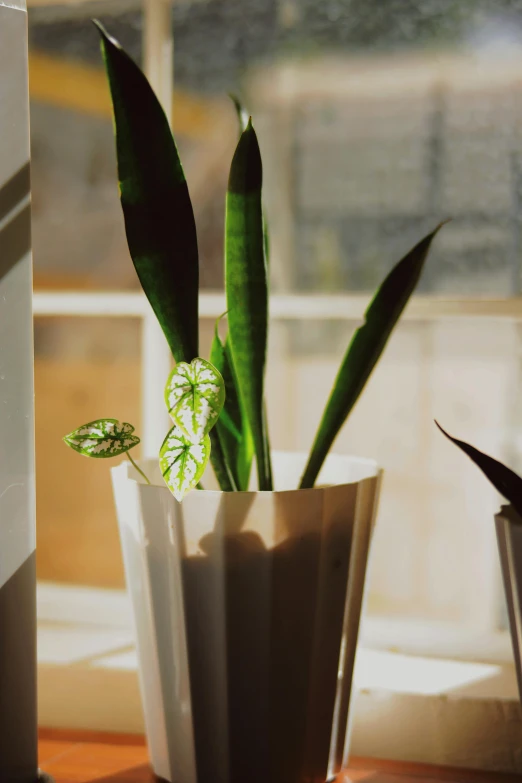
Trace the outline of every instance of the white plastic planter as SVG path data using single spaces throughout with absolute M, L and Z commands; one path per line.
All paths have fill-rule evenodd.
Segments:
M 313 490 L 295 490 L 306 459 L 305 455 L 274 453 L 275 492 L 226 493 L 194 490 L 179 504 L 164 485 L 155 461 L 140 462 L 154 485 L 145 485 L 129 463 L 112 470 L 128 589 L 133 603 L 142 696 L 150 755 L 155 774 L 172 783 L 318 783 L 335 776 L 345 762 L 348 748 L 350 692 L 370 541 L 381 475 L 375 462 L 330 454 Z
M 497 538 L 510 627 L 520 698 L 522 702 L 522 546 L 522 519 L 511 505 L 504 505 L 495 517 Z

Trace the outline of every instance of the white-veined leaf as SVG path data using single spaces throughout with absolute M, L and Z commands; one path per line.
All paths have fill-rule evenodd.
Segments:
M 66 444 L 82 455 L 95 458 L 108 458 L 120 455 L 130 450 L 140 442 L 139 438 L 133 434 L 135 428 L 131 424 L 113 419 L 104 418 L 96 420 L 83 425 L 67 435 L 63 439 Z
M 184 362 L 178 363 L 168 378 L 165 391 L 165 398 L 169 413 L 174 422 L 185 434 L 188 439 L 195 443 L 199 444 L 203 438 L 212 428 L 220 415 L 225 399 L 225 387 L 223 379 L 218 370 L 209 362 L 201 358 L 196 358 L 189 364 Z
M 181 428 L 175 425 L 168 433 L 160 449 L 160 467 L 164 480 L 176 499 L 180 502 L 185 495 L 197 485 L 202 476 L 210 456 L 211 445 L 209 436 L 205 435 L 200 443 L 195 443 L 186 437 Z

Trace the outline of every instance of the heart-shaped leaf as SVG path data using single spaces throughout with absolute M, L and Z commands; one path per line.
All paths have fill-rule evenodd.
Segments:
M 165 398 L 169 413 L 174 422 L 184 433 L 187 438 L 197 445 L 212 428 L 216 422 L 225 402 L 225 387 L 223 378 L 217 369 L 209 362 L 200 358 L 196 358 L 189 364 L 184 362 L 178 363 L 168 378 L 165 390 Z
M 140 439 L 132 434 L 135 428 L 131 424 L 113 419 L 105 419 L 96 420 L 83 425 L 63 438 L 64 442 L 77 452 L 85 456 L 96 458 L 109 458 L 125 453 L 140 443 Z
M 195 443 L 188 439 L 179 426 L 175 425 L 168 433 L 160 449 L 160 467 L 165 482 L 176 499 L 180 502 L 185 495 L 197 485 L 203 474 L 209 459 L 211 447 L 209 435 L 205 435 L 200 443 Z

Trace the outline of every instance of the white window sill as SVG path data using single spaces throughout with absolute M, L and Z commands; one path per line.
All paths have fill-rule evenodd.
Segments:
M 360 646 L 356 665 L 352 749 L 354 755 L 522 773 L 522 712 L 519 705 L 515 671 L 506 634 L 499 634 L 489 642 L 495 664 L 426 657 L 419 654 L 423 638 L 436 638 L 435 655 L 458 644 L 460 634 L 456 631 L 443 637 L 440 626 L 431 635 L 426 627 L 418 634 L 405 632 L 405 640 L 417 655 L 377 648 L 386 648 L 386 639 L 397 632 L 397 625 L 372 620 L 365 628 L 365 645 L 373 638 L 372 647 Z M 39 721 L 41 726 L 142 733 L 144 729 L 137 677 L 137 663 L 130 625 L 130 609 L 124 593 L 39 585 Z

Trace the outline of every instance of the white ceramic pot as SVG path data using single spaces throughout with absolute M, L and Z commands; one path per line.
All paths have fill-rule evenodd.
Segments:
M 375 462 L 330 454 L 314 489 L 295 490 L 307 456 L 275 452 L 273 462 L 276 491 L 228 493 L 195 490 L 179 504 L 164 485 L 155 461 L 140 462 L 154 486 L 145 485 L 131 464 L 122 464 L 112 471 L 128 589 L 133 603 L 141 687 L 149 749 L 154 772 L 171 783 L 316 783 L 335 776 L 347 758 L 350 694 L 371 533 L 377 502 L 381 474 Z
M 511 505 L 504 505 L 495 517 L 496 528 L 503 580 L 507 605 L 512 643 L 517 674 L 517 678 L 520 698 L 522 702 L 522 558 L 522 519 Z

